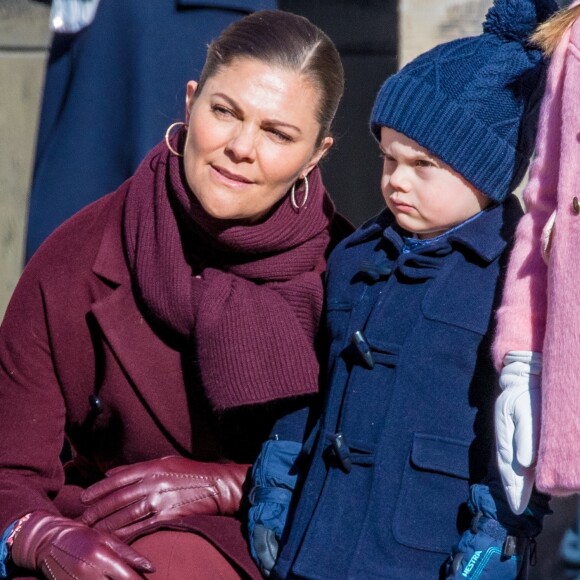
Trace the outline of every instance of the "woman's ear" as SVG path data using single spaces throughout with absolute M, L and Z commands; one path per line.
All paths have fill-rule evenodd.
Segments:
M 186 86 L 186 99 L 185 122 L 187 126 L 189 123 L 190 112 L 195 100 L 197 88 L 198 86 L 198 82 L 193 80 L 189 80 Z
M 302 177 L 307 176 L 310 172 L 319 162 L 326 154 L 332 146 L 334 141 L 332 137 L 325 137 L 322 143 L 319 148 L 318 148 L 302 173 Z

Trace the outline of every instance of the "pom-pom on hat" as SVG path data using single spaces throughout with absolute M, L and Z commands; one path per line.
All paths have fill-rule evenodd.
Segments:
M 386 80 L 378 93 L 371 116 L 371 131 L 380 141 L 380 126 L 387 126 L 410 137 L 453 168 L 486 196 L 497 202 L 502 202 L 524 177 L 533 149 L 539 107 L 544 85 L 545 63 L 540 51 L 526 42 L 538 24 L 548 18 L 558 7 L 554 0 L 496 0 L 486 15 L 482 35 L 457 40 L 440 45 L 416 58 L 397 73 Z

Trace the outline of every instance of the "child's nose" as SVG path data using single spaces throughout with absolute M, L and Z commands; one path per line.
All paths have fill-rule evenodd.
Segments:
M 388 180 L 390 186 L 394 189 L 400 191 L 407 191 L 409 188 L 409 182 L 408 177 L 405 166 L 398 165 L 391 173 Z

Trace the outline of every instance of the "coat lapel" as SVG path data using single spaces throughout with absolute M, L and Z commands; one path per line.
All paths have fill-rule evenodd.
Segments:
M 183 385 L 183 376 L 181 369 L 180 353 L 167 346 L 152 330 L 143 318 L 135 302 L 129 285 L 122 285 L 111 293 L 108 297 L 92 305 L 92 310 L 109 346 L 136 390 L 141 394 L 144 404 L 157 419 L 160 426 L 173 440 L 186 450 L 191 451 L 191 425 L 189 420 L 187 395 Z
M 122 210 L 125 195 L 119 195 L 121 203 L 115 204 L 111 211 L 92 271 L 114 289 L 92 304 L 91 309 L 110 348 L 134 387 L 140 394 L 144 404 L 157 419 L 160 426 L 173 441 L 186 450 L 191 450 L 191 426 L 187 396 L 184 386 L 180 352 L 170 347 L 153 331 L 142 315 L 133 296 L 130 277 L 125 261 L 121 234 Z

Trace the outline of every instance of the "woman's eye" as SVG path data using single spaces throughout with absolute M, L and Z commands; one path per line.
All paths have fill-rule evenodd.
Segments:
M 289 142 L 293 141 L 292 137 L 276 129 L 269 128 L 271 129 L 267 129 L 267 130 L 274 138 L 275 139 L 281 142 Z
M 234 116 L 234 114 L 231 110 L 224 106 L 220 105 L 212 105 L 211 108 L 212 112 L 213 112 L 219 117 L 229 117 Z

